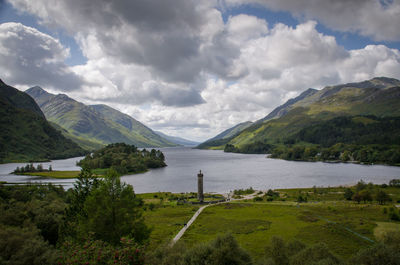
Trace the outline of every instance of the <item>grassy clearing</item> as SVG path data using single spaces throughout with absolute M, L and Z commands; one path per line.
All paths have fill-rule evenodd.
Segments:
M 358 250 L 371 244 L 371 243 L 349 231 L 348 229 L 368 238 L 375 240 L 374 231 L 377 221 L 388 221 L 388 217 L 379 210 L 380 206 L 360 206 L 353 203 L 341 204 L 326 203 L 297 205 L 281 202 L 279 203 L 230 203 L 207 208 L 191 227 L 183 237 L 184 241 L 190 245 L 211 240 L 218 234 L 229 232 L 235 235 L 241 246 L 248 250 L 254 257 L 258 258 L 262 256 L 265 248 L 269 243 L 272 236 L 277 235 L 287 240 L 296 239 L 308 244 L 314 244 L 320 242 L 324 242 L 338 255 L 344 258 L 348 258 Z
M 45 172 L 38 172 L 22 173 L 19 174 L 23 175 L 37 176 L 49 178 L 66 179 L 77 178 L 78 174 L 79 176 L 80 171 L 47 171 Z
M 305 189 L 284 189 L 263 193 L 257 195 L 260 200 L 245 200 L 216 205 L 206 208 L 188 230 L 181 239 L 189 246 L 212 240 L 218 235 L 230 232 L 235 236 L 241 246 L 251 253 L 256 260 L 262 257 L 273 236 L 279 236 L 286 240 L 296 239 L 308 245 L 324 242 L 337 255 L 346 260 L 359 250 L 369 246 L 381 238 L 383 234 L 400 228 L 400 222 L 396 222 L 390 219 L 390 213 L 399 210 L 394 207 L 400 197 L 400 188 L 386 187 L 375 185 L 371 187 L 373 195 L 377 190 L 382 189 L 390 195 L 392 202 L 382 205 L 375 201 L 368 203 L 360 203 L 344 200 L 344 193 L 346 187 L 331 187 L 327 188 L 317 187 Z M 195 197 L 195 193 L 177 194 L 163 192 L 161 193 L 138 194 L 146 203 L 145 220 L 153 229 L 149 248 L 153 249 L 162 244 L 170 241 L 199 207 L 186 204 L 178 205 L 176 198 L 187 198 Z M 308 202 L 302 203 L 297 202 L 299 195 L 306 197 Z
M 385 234 L 397 231 L 400 231 L 400 223 L 388 222 L 376 222 L 377 225 L 374 230 L 374 235 L 377 240 L 382 240 L 385 235 Z
M 152 232 L 150 236 L 150 242 L 148 248 L 152 250 L 161 245 L 169 242 L 190 219 L 199 207 L 198 206 L 186 205 L 175 206 L 167 205 L 158 205 L 152 210 L 148 209 L 144 212 L 144 216 L 146 224 L 152 228 Z

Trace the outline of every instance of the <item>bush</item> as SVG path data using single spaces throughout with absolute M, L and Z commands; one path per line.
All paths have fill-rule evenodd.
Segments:
M 138 265 L 145 264 L 144 259 L 143 250 L 136 245 L 133 240 L 126 238 L 121 238 L 121 247 L 115 247 L 107 243 L 100 240 L 94 240 L 90 237 L 82 244 L 74 242 L 65 242 L 61 248 L 61 254 L 58 259 L 58 264 L 105 264 Z
M 255 202 L 263 201 L 263 198 L 258 196 L 256 197 L 254 197 L 253 200 Z
M 8 227 L 0 225 L 0 264 L 30 264 L 34 265 L 51 264 L 56 264 L 57 253 L 52 246 L 45 242 L 39 234 L 38 230 L 32 227 L 26 228 Z

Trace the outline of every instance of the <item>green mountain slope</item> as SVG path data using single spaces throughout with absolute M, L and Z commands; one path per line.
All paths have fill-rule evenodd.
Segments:
M 112 108 L 106 105 L 100 104 L 102 105 L 91 105 L 90 107 L 99 113 L 100 113 L 106 118 L 113 121 L 129 130 L 130 133 L 139 139 L 144 139 L 148 142 L 153 144 L 152 146 L 162 147 L 163 146 L 175 146 L 177 145 L 163 137 L 153 131 L 149 128 L 141 123 L 130 116 Z
M 225 145 L 228 143 L 241 132 L 249 127 L 253 125 L 256 126 L 270 120 L 274 119 L 279 118 L 287 114 L 294 104 L 302 100 L 307 97 L 309 97 L 318 92 L 319 91 L 315 89 L 309 88 L 297 97 L 289 100 L 285 103 L 277 107 L 273 111 L 263 118 L 254 122 L 254 123 L 249 121 L 238 124 L 231 128 L 224 131 L 216 136 L 197 146 L 197 148 L 202 149 L 224 149 Z
M 0 80 L 0 122 L 1 126 L 0 135 L 0 163 L 23 161 L 41 161 L 51 159 L 58 159 L 84 155 L 86 152 L 75 143 L 65 137 L 48 123 L 40 109 L 33 99 L 27 94 L 7 85 Z
M 329 153 L 336 144 L 344 144 L 336 150 L 336 155 L 327 155 L 322 160 L 339 158 L 337 154 L 347 151 L 354 155 L 368 145 L 372 151 L 381 148 L 392 150 L 400 148 L 399 144 L 391 138 L 385 143 L 377 139 L 384 136 L 378 133 L 361 136 L 370 141 L 368 142 L 350 141 L 346 142 L 341 138 L 329 137 L 330 141 L 329 146 L 321 142 L 313 141 L 312 138 L 326 138 L 329 133 L 336 133 L 345 131 L 346 136 L 360 132 L 358 127 L 351 123 L 345 127 L 346 123 L 337 123 L 337 119 L 341 120 L 345 117 L 364 120 L 369 119 L 383 127 L 389 123 L 394 127 L 387 127 L 388 132 L 395 134 L 399 131 L 395 120 L 385 121 L 380 119 L 387 117 L 400 117 L 400 81 L 395 79 L 380 77 L 366 81 L 326 87 L 320 91 L 308 90 L 285 106 L 280 106 L 265 118 L 256 122 L 251 126 L 245 129 L 226 143 L 226 151 L 250 153 L 272 153 L 276 157 L 291 159 L 303 159 L 298 157 L 291 157 L 288 153 L 292 152 L 295 147 L 304 151 L 306 147 L 313 147 L 319 153 L 330 147 Z M 339 126 L 345 126 L 336 131 L 327 129 L 332 122 Z M 379 162 L 391 162 L 386 158 L 373 160 Z M 301 137 L 301 134 L 308 135 L 308 138 Z M 348 145 L 354 145 L 351 149 Z M 362 161 L 357 159 L 352 156 L 355 160 Z
M 47 92 L 39 87 L 33 87 L 25 91 L 35 99 L 48 120 L 58 125 L 66 130 L 65 135 L 87 149 L 94 149 L 110 143 L 121 142 L 135 145 L 139 147 L 155 147 L 172 146 L 174 145 L 165 140 L 137 121 L 130 117 L 104 105 L 98 106 L 88 106 L 73 99 L 63 94 L 55 95 Z
M 212 138 L 203 143 L 199 144 L 196 148 L 201 149 L 223 149 L 225 145 L 226 144 L 233 138 L 242 131 L 252 125 L 253 123 L 249 121 L 235 125 L 235 126 L 224 131 Z

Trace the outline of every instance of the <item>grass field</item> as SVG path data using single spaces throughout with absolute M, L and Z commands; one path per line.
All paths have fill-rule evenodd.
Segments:
M 177 206 L 165 205 L 158 205 L 152 210 L 148 209 L 144 212 L 144 216 L 146 224 L 152 228 L 152 232 L 150 236 L 150 245 L 147 247 L 152 250 L 161 245 L 169 242 L 190 219 L 200 206 L 184 205 Z
M 234 203 L 224 204 L 207 208 L 203 212 L 183 237 L 184 241 L 190 245 L 211 240 L 221 233 L 231 232 L 239 242 L 241 246 L 250 252 L 253 256 L 258 258 L 262 256 L 265 248 L 269 243 L 272 236 L 279 236 L 287 240 L 296 239 L 307 244 L 314 244 L 320 242 L 327 244 L 332 251 L 343 258 L 348 258 L 358 250 L 371 244 L 365 237 L 375 241 L 374 230 L 378 222 L 389 222 L 387 215 L 383 214 L 380 205 L 357 205 L 353 203 L 343 203 L 339 204 L 331 203 L 304 204 L 296 205 L 290 202 L 268 203 L 249 203 Z
M 38 176 L 50 178 L 65 179 L 75 178 L 79 175 L 80 171 L 47 171 L 45 172 L 39 172 L 21 173 L 21 175 L 23 175 Z
M 279 236 L 286 240 L 298 240 L 308 245 L 323 242 L 338 256 L 346 260 L 356 253 L 360 249 L 370 246 L 375 242 L 381 240 L 383 235 L 392 231 L 400 231 L 400 222 L 391 221 L 389 214 L 400 197 L 400 189 L 391 187 L 384 188 L 394 201 L 381 206 L 377 202 L 365 203 L 358 203 L 344 200 L 344 187 L 324 188 L 315 188 L 305 189 L 291 189 L 279 190 L 279 196 L 275 197 L 273 201 L 268 202 L 263 194 L 258 196 L 264 199 L 258 203 L 251 200 L 237 201 L 208 207 L 201 214 L 184 235 L 181 240 L 189 246 L 215 239 L 217 235 L 229 232 L 233 234 L 241 246 L 247 250 L 256 260 L 262 257 L 273 236 Z M 151 236 L 149 249 L 153 249 L 162 244 L 170 241 L 195 212 L 198 207 L 186 204 L 178 206 L 175 201 L 169 199 L 180 194 L 164 193 L 138 194 L 138 196 L 143 198 L 147 206 L 154 203 L 153 210 L 146 209 L 144 217 L 146 221 L 153 229 Z M 308 198 L 308 203 L 296 203 L 299 194 Z M 381 188 L 375 185 L 374 189 Z

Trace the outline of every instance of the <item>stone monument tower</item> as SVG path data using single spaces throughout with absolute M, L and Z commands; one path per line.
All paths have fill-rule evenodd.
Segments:
M 197 176 L 198 178 L 198 199 L 201 203 L 202 202 L 204 201 L 203 186 L 203 175 L 201 171 L 201 169 Z

